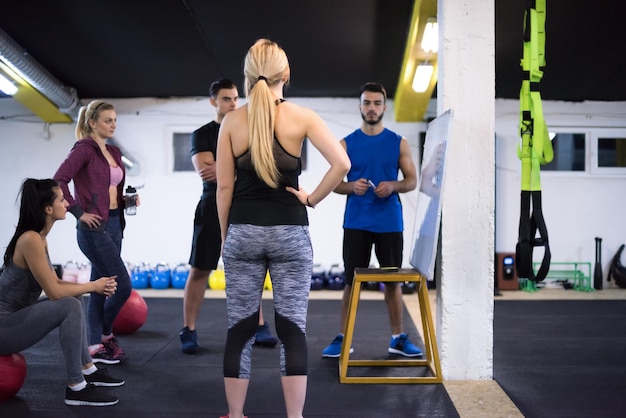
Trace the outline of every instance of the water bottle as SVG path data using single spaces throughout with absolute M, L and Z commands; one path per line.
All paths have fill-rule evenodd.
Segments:
M 137 193 L 137 189 L 129 185 L 126 189 L 126 193 L 125 200 L 126 203 L 125 212 L 126 215 L 136 215 L 137 211 L 136 201 Z

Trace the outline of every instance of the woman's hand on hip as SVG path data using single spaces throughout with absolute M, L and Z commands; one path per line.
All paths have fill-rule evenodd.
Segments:
M 93 228 L 99 227 L 102 220 L 102 217 L 99 215 L 86 212 L 85 212 L 80 216 L 79 220 L 86 224 L 90 227 Z
M 309 194 L 303 189 L 300 186 L 298 190 L 292 187 L 288 186 L 285 189 L 285 190 L 295 195 L 298 199 L 303 205 L 308 206 L 307 201 Z

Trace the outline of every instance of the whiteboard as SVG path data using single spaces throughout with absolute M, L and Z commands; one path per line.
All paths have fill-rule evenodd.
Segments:
M 417 199 L 415 225 L 411 250 L 410 265 L 421 273 L 430 281 L 434 280 L 434 271 L 441 216 L 442 202 L 442 193 L 445 177 L 446 153 L 452 116 L 452 110 L 447 110 L 429 123 L 426 134 L 424 149 L 422 160 L 418 194 Z

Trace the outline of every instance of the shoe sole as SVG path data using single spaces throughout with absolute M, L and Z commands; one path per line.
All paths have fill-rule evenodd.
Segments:
M 69 400 L 65 399 L 65 404 L 71 406 L 109 406 L 117 404 L 120 401 L 118 400 L 107 402 L 93 402 L 87 401 L 73 400 Z
M 410 354 L 396 349 L 390 348 L 388 350 L 389 353 L 394 354 L 400 355 L 406 357 L 419 357 L 423 356 L 423 353 Z
M 323 352 L 322 357 L 325 358 L 336 358 L 340 357 L 340 353 L 335 355 L 336 354 L 324 354 Z M 349 352 L 351 355 L 354 351 L 354 349 L 352 347 Z
M 103 387 L 117 387 L 121 386 L 125 384 L 125 381 L 117 382 L 102 382 L 92 381 L 88 381 L 88 383 L 90 383 L 94 385 L 94 386 Z
M 181 346 L 181 352 L 187 354 L 193 354 L 197 352 L 200 348 L 201 347 L 197 344 L 196 344 L 194 345 L 193 345 L 186 347 Z
M 96 358 L 92 358 L 92 362 L 95 363 L 101 363 L 111 365 L 115 364 L 119 364 L 121 361 L 122 360 L 116 359 L 111 359 L 113 360 L 108 359 Z

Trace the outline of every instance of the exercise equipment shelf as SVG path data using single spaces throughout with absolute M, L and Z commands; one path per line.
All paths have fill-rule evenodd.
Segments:
M 356 383 L 383 384 L 396 383 L 400 384 L 417 383 L 442 383 L 440 360 L 430 307 L 426 279 L 419 271 L 412 269 L 397 269 L 393 270 L 385 269 L 355 268 L 354 282 L 351 290 L 345 334 L 339 360 L 340 383 Z M 349 360 L 354 332 L 354 328 L 361 289 L 361 284 L 367 282 L 415 282 L 420 309 L 420 313 L 423 330 L 424 352 L 423 358 L 368 360 Z M 348 376 L 348 367 L 375 367 L 379 366 L 388 367 L 425 367 L 431 375 L 427 376 Z

